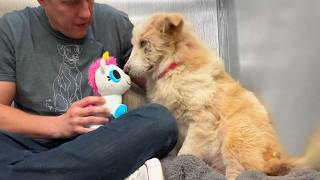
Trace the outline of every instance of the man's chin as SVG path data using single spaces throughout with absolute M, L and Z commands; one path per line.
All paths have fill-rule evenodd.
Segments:
M 85 32 L 78 32 L 70 33 L 67 35 L 66 36 L 73 39 L 81 39 L 85 38 L 85 37 L 87 33 L 87 31 L 83 31 Z

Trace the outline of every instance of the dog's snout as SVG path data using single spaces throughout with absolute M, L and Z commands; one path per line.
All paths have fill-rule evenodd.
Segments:
M 129 74 L 130 70 L 130 69 L 127 65 L 123 67 L 125 68 L 123 69 L 126 74 Z

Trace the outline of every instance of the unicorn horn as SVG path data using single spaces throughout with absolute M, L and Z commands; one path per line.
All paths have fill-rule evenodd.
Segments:
M 109 61 L 110 58 L 109 53 L 107 50 L 103 55 L 101 59 L 100 60 L 100 67 L 102 68 L 100 68 L 103 74 L 105 73 L 104 69 L 106 68 L 106 63 L 105 62 Z
M 110 56 L 109 57 L 109 52 L 107 51 L 103 54 L 102 58 L 107 61 L 109 60 Z

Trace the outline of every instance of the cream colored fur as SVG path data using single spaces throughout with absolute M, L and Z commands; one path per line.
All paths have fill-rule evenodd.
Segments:
M 122 103 L 126 105 L 127 105 L 129 111 L 130 110 L 137 108 L 142 105 L 146 103 L 147 101 L 146 95 L 144 91 L 137 85 L 132 82 L 130 89 L 123 94 L 122 99 Z
M 131 76 L 147 75 L 147 95 L 150 101 L 162 104 L 171 110 L 176 118 L 179 128 L 179 141 L 176 148 L 178 155 L 185 154 L 192 154 L 202 159 L 210 165 L 225 172 L 229 180 L 234 178 L 245 170 L 260 170 L 272 175 L 283 174 L 298 162 L 293 158 L 289 158 L 281 149 L 266 110 L 253 93 L 245 89 L 225 72 L 223 62 L 204 45 L 193 32 L 191 28 L 180 14 L 159 13 L 151 16 L 143 23 L 139 24 L 134 28 L 132 42 L 134 47 L 130 58 L 125 66 L 125 70 L 129 72 Z M 311 167 L 319 167 L 319 155 L 313 152 L 312 158 L 316 160 Z M 177 64 L 177 68 L 167 69 L 173 61 Z M 310 160 L 299 160 L 301 166 L 308 164 Z

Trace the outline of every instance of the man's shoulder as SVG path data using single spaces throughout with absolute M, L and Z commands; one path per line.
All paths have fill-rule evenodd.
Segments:
M 10 25 L 9 26 L 12 28 L 18 28 L 25 25 L 26 24 L 33 20 L 31 19 L 39 15 L 41 10 L 40 7 L 26 7 L 26 8 L 19 10 L 15 10 L 7 13 L 0 17 L 0 23 L 2 27 Z
M 106 35 L 107 31 L 110 35 L 110 38 L 116 34 L 122 34 L 128 32 L 129 30 L 131 35 L 131 29 L 133 25 L 132 24 L 127 14 L 124 12 L 109 5 L 105 4 L 101 4 L 95 3 L 93 26 L 95 30 L 96 37 L 99 38 L 101 34 L 103 36 L 102 38 L 106 39 Z
M 121 20 L 126 19 L 124 20 L 129 20 L 128 17 L 127 13 L 124 12 L 109 5 L 105 4 L 103 4 L 95 3 L 95 7 L 94 5 L 95 11 L 95 16 L 98 18 L 100 18 L 114 20 Z

